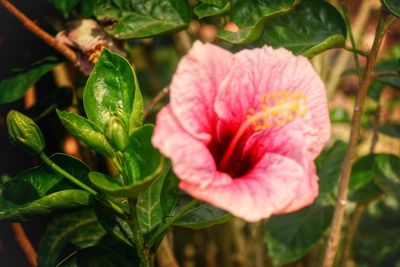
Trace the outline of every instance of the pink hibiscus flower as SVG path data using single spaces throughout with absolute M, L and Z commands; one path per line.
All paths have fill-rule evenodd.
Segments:
M 180 188 L 196 198 L 228 211 L 234 215 L 249 221 L 257 221 L 271 215 L 292 212 L 312 203 L 318 194 L 318 181 L 314 161 L 329 138 L 330 128 L 325 89 L 323 83 L 306 58 L 294 55 L 286 49 L 274 49 L 268 46 L 258 49 L 246 50 L 233 54 L 217 46 L 196 42 L 191 50 L 181 61 L 171 83 L 171 102 L 158 113 L 152 144 L 172 160 L 173 169 L 180 181 Z

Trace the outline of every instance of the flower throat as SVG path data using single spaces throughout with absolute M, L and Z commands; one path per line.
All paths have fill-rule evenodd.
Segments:
M 304 118 L 308 112 L 306 102 L 306 96 L 300 92 L 292 92 L 285 90 L 280 91 L 275 91 L 266 94 L 261 97 L 259 105 L 255 108 L 249 108 L 245 121 L 241 125 L 236 133 L 231 140 L 221 160 L 218 165 L 218 169 L 221 171 L 226 171 L 241 139 L 248 130 L 252 128 L 254 132 L 262 131 L 276 127 L 282 127 L 288 124 L 298 118 Z

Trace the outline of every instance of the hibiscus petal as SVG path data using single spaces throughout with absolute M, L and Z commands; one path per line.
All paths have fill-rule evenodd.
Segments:
M 181 181 L 180 188 L 194 197 L 218 207 L 226 210 L 236 216 L 252 222 L 267 218 L 273 214 L 279 214 L 288 212 L 293 210 L 286 210 L 295 201 L 299 201 L 297 208 L 310 204 L 309 196 L 304 196 L 304 200 L 297 192 L 301 183 L 307 183 L 309 180 L 308 173 L 297 163 L 291 159 L 280 155 L 267 153 L 253 169 L 244 176 L 236 179 L 233 179 L 231 183 L 223 186 L 211 186 L 203 188 L 185 181 Z
M 221 86 L 219 91 L 216 97 L 215 110 L 218 116 L 224 123 L 225 127 L 230 127 L 230 131 L 236 131 L 245 120 L 251 109 L 257 109 L 262 103 L 262 97 L 269 93 L 285 91 L 290 92 L 300 92 L 306 96 L 309 115 L 303 119 L 302 127 L 309 154 L 313 159 L 319 154 L 329 137 L 330 133 L 330 127 L 325 88 L 321 80 L 312 67 L 308 60 L 301 56 L 295 56 L 287 50 L 282 48 L 276 49 L 266 46 L 260 49 L 243 50 L 235 55 L 235 59 L 231 71 Z
M 196 139 L 186 132 L 180 125 L 176 117 L 172 114 L 170 105 L 168 105 L 159 112 L 157 118 L 156 125 L 152 139 L 152 144 L 160 150 L 162 154 L 168 157 L 172 160 L 173 170 L 175 173 L 181 180 L 196 184 L 200 187 L 204 187 L 211 184 L 218 185 L 229 183 L 231 179 L 228 175 L 217 172 L 213 156 L 210 153 L 206 145 L 201 141 Z
M 175 116 L 179 121 L 182 127 L 193 136 L 206 142 L 210 141 L 215 129 L 216 116 L 213 107 L 219 85 L 228 73 L 233 61 L 233 54 L 217 46 L 209 44 L 203 44 L 197 40 L 187 55 L 183 57 L 179 64 L 170 86 L 171 92 L 170 96 L 172 109 Z

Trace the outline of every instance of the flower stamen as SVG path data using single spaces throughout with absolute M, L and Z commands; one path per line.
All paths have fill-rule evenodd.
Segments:
M 298 118 L 304 118 L 308 112 L 306 102 L 306 97 L 300 92 L 289 92 L 284 90 L 279 92 L 275 91 L 262 97 L 261 104 L 258 109 L 253 108 L 249 108 L 246 119 L 242 124 L 237 132 L 232 139 L 218 166 L 220 170 L 224 170 L 228 164 L 241 138 L 252 125 L 255 132 L 261 131 L 275 127 L 282 127 L 295 120 Z

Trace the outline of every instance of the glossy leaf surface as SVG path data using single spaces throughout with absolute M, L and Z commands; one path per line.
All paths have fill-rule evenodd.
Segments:
M 162 157 L 158 150 L 153 147 L 151 143 L 151 137 L 154 130 L 154 126 L 150 124 L 147 124 L 140 128 L 139 128 L 132 133 L 129 139 L 129 143 L 126 149 L 123 154 L 124 158 L 125 169 L 127 173 L 129 181 L 129 185 L 134 184 L 138 184 L 155 178 L 157 174 L 161 173 L 162 167 Z
M 46 267 L 52 267 L 56 265 L 59 256 L 67 244 L 73 245 L 80 249 L 91 246 L 96 245 L 105 234 L 105 231 L 99 223 L 93 210 L 84 210 L 55 217 L 47 227 L 45 232 L 42 236 L 38 252 L 39 266 Z
M 14 76 L 13 76 L 0 80 L 0 104 L 9 103 L 14 101 L 22 97 L 29 88 L 31 86 L 37 82 L 41 77 L 52 69 L 58 64 L 60 63 L 60 60 L 55 57 L 47 57 L 43 59 L 32 64 L 25 69 L 18 69 L 13 72 Z
M 34 217 L 66 209 L 73 209 L 90 205 L 90 195 L 85 191 L 76 189 L 74 185 L 57 173 L 43 165 L 26 171 L 2 185 L 0 199 L 0 220 L 27 220 Z M 87 176 L 89 172 L 89 168 L 83 163 L 77 159 L 63 154 L 55 154 L 50 158 L 58 165 L 85 183 L 89 183 Z
M 230 6 L 230 4 L 228 0 L 200 0 L 198 5 L 193 9 L 193 11 L 197 16 L 199 19 L 222 14 L 228 11 Z
M 191 17 L 191 13 L 187 1 L 183 0 L 148 0 L 144 1 L 140 0 L 99 0 L 95 8 L 94 13 L 98 21 L 110 26 L 105 28 L 112 36 L 118 39 L 145 38 L 179 30 L 187 26 Z
M 101 154 L 111 157 L 113 154 L 113 149 L 110 145 L 101 131 L 92 123 L 86 119 L 79 115 L 71 112 L 66 112 L 57 110 L 57 114 L 65 128 L 75 137 L 82 142 L 86 144 L 91 148 Z
M 291 214 L 274 216 L 270 219 L 266 225 L 265 232 L 265 238 L 269 253 L 273 259 L 274 262 L 279 265 L 295 261 L 295 260 L 299 259 L 309 252 L 312 248 L 323 236 L 330 225 L 333 213 L 333 207 L 325 207 L 314 204 L 313 205 Z
M 102 131 L 111 117 L 115 116 L 121 119 L 129 131 L 140 125 L 143 117 L 143 103 L 136 77 L 129 62 L 122 57 L 105 49 L 104 49 L 89 78 L 86 85 L 83 96 L 83 101 L 86 114 L 89 120 Z
M 218 30 L 218 37 L 225 41 L 236 44 L 248 43 L 257 39 L 260 35 L 266 23 L 275 17 L 280 16 L 293 10 L 293 8 L 301 1 L 297 0 L 269 1 L 242 0 L 231 1 L 231 20 L 239 27 L 239 31 L 233 32 L 222 30 Z
M 381 0 L 382 4 L 394 15 L 398 17 L 400 17 L 400 2 L 397 0 Z
M 344 20 L 338 11 L 331 5 L 325 1 L 303 0 L 299 6 L 292 12 L 286 15 L 277 18 L 267 24 L 261 37 L 256 41 L 257 47 L 266 44 L 276 47 L 284 47 L 292 51 L 296 54 L 300 54 L 307 57 L 311 57 L 328 49 L 342 47 L 346 38 L 346 28 Z
M 72 254 L 55 267 L 119 267 L 124 266 L 123 263 L 118 254 L 111 250 L 104 247 L 96 246 L 92 246 L 76 252 Z

